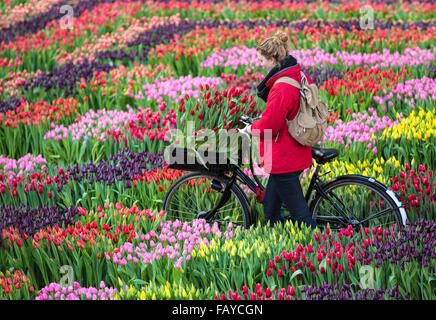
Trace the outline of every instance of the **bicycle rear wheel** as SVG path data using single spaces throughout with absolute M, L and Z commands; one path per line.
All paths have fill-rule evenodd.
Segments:
M 165 218 L 171 220 L 190 221 L 202 217 L 206 213 L 217 207 L 219 202 L 230 179 L 225 177 L 205 172 L 192 172 L 181 177 L 170 187 L 164 200 Z M 235 182 L 230 189 L 229 198 L 217 212 L 207 220 L 209 223 L 218 222 L 220 226 L 226 228 L 228 223 L 232 222 L 235 226 L 239 225 L 247 230 L 252 223 L 250 207 L 247 202 L 240 187 Z
M 329 222 L 331 229 L 339 229 L 351 224 L 355 227 L 379 227 L 386 228 L 390 227 L 394 230 L 398 230 L 399 227 L 405 225 L 404 217 L 401 214 L 397 204 L 387 188 L 380 183 L 370 178 L 358 175 L 350 175 L 337 178 L 323 185 L 322 189 L 329 197 L 325 197 L 318 189 L 310 205 L 310 210 L 314 219 L 318 225 L 327 225 Z M 346 218 L 341 215 L 339 209 L 345 214 Z

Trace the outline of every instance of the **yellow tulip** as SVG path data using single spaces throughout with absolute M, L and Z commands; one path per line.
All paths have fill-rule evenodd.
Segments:
M 136 290 L 133 286 L 130 286 L 128 291 L 127 293 L 128 297 L 132 297 L 134 294 Z
M 231 256 L 234 257 L 236 253 L 236 247 L 233 247 L 232 251 L 231 252 Z

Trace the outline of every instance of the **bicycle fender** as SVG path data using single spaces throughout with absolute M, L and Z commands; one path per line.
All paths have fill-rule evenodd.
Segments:
M 403 205 L 398 199 L 392 190 L 388 188 L 386 191 L 387 193 L 393 200 L 397 205 L 403 222 L 403 225 L 406 225 L 407 217 L 406 212 L 403 206 Z
M 378 187 L 382 189 L 384 191 L 386 191 L 387 187 L 376 179 L 370 177 L 357 174 L 350 174 L 348 175 L 344 175 L 336 177 L 326 182 L 324 185 L 328 185 L 327 184 L 335 181 L 339 181 L 351 178 L 351 179 L 355 179 L 363 181 L 368 181 L 374 184 Z

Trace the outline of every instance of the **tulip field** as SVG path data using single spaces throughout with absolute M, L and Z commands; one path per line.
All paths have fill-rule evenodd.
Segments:
M 200 0 L 4 0 L 0 6 L 0 300 L 168 300 L 302 300 L 333 299 L 436 300 L 436 5 L 434 1 L 378 1 Z M 215 131 L 242 128 L 238 121 L 241 115 L 260 116 L 267 105 L 256 95 L 256 88 L 266 75 L 255 52 L 258 42 L 280 30 L 288 33 L 292 46 L 290 53 L 319 87 L 320 97 L 329 108 L 328 125 L 321 147 L 339 149 L 339 156 L 322 167 L 323 180 L 346 174 L 360 174 L 374 178 L 397 192 L 400 200 L 406 202 L 407 226 L 397 232 L 382 228 L 311 229 L 291 221 L 272 227 L 264 224 L 263 207 L 252 192 L 246 189 L 255 222 L 248 230 L 231 223 L 224 227 L 200 219 L 189 222 L 165 219 L 163 203 L 168 188 L 187 171 L 169 168 L 164 156 L 168 131 L 189 121 L 195 122 L 195 131 L 207 128 Z M 307 190 L 316 162 L 302 174 L 302 189 Z M 253 167 L 264 185 L 268 176 L 257 163 Z M 253 176 L 248 164 L 243 166 L 244 173 Z

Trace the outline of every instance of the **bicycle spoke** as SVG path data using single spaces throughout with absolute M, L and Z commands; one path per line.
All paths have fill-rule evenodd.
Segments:
M 188 192 L 184 198 L 185 199 L 190 200 L 193 205 L 197 208 L 197 212 L 199 211 L 198 208 L 198 201 L 194 201 L 196 200 L 190 195 L 189 194 Z
M 195 216 L 196 216 L 198 215 L 191 212 L 185 211 L 184 211 L 173 209 L 170 210 L 172 211 L 179 212 L 190 215 Z
M 329 192 L 334 196 L 336 200 L 338 200 L 345 210 L 349 212 L 353 217 L 353 218 L 357 220 L 358 219 L 354 214 L 343 202 L 333 191 Z
M 375 219 L 376 219 L 380 216 L 384 215 L 388 212 L 392 212 L 393 210 L 393 208 L 389 208 L 389 209 L 384 210 L 369 217 L 361 221 L 361 223 L 363 223 L 370 220 Z
M 233 211 L 235 210 L 235 208 L 232 208 L 224 210 L 220 209 L 218 211 L 219 213 Z
M 222 211 L 227 211 L 235 209 L 234 208 L 223 210 L 222 209 L 230 205 L 232 205 L 232 203 L 227 203 L 229 204 L 226 204 L 219 209 L 220 213 Z
M 192 209 L 187 207 L 183 205 L 179 202 L 180 203 L 176 203 L 175 206 L 181 206 L 189 210 L 193 210 Z M 172 203 L 172 202 L 173 201 L 169 202 Z

